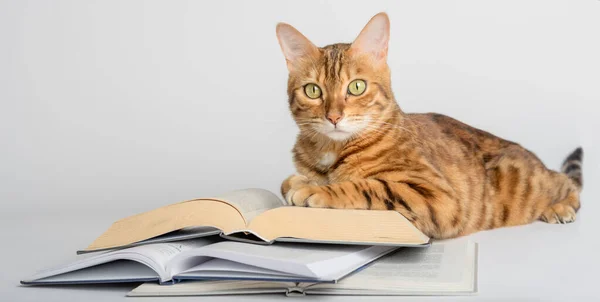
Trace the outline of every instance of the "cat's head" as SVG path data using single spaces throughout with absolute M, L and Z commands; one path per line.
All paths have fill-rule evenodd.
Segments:
M 323 47 L 317 47 L 291 25 L 278 23 L 276 33 L 289 70 L 288 91 L 290 111 L 301 130 L 301 134 L 326 137 L 338 141 L 344 141 L 378 129 L 384 123 L 386 114 L 397 109 L 390 87 L 390 73 L 387 63 L 387 56 L 389 36 L 389 18 L 384 12 L 373 17 L 351 44 L 338 43 Z

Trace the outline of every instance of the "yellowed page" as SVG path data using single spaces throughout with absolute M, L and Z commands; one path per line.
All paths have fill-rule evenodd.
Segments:
M 248 189 L 245 189 L 228 192 L 216 197 L 210 199 L 221 200 L 235 207 L 239 210 L 247 223 L 255 217 L 268 210 L 283 206 L 284 205 L 281 199 L 273 193 L 267 190 L 255 188 Z
M 250 222 L 248 229 L 265 239 L 271 241 L 280 237 L 289 237 L 301 239 L 321 241 L 384 244 L 423 244 L 428 242 L 429 238 L 421 232 L 403 216 L 395 211 L 347 210 L 295 207 L 290 206 L 277 208 L 263 213 Z
M 241 214 L 236 208 L 229 204 L 222 201 L 211 199 L 196 199 L 166 206 L 119 220 L 112 225 L 108 230 L 87 247 L 85 251 L 118 247 L 124 245 L 144 240 L 170 232 L 182 229 L 187 227 L 206 226 L 216 227 L 226 233 L 245 228 L 246 224 Z

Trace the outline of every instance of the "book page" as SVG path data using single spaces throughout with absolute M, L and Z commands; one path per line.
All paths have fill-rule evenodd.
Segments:
M 245 227 L 245 222 L 238 210 L 232 206 L 222 201 L 202 199 L 196 199 L 166 206 L 119 220 L 113 224 L 110 228 L 85 249 L 86 252 L 120 247 L 152 238 L 174 231 L 190 227 L 204 226 L 217 228 L 225 232 L 241 229 Z
M 417 245 L 429 243 L 429 238 L 421 232 L 397 211 L 388 211 L 310 208 L 286 206 L 270 210 L 257 217 L 249 224 L 248 229 L 260 237 L 270 241 L 280 238 L 287 237 L 333 243 L 346 243 L 379 245 L 383 244 L 396 245 Z
M 281 277 L 293 277 L 293 274 L 285 273 L 280 272 L 256 266 L 248 265 L 242 263 L 216 258 L 217 259 L 212 259 L 186 270 L 181 273 L 177 274 L 177 278 L 186 277 L 191 277 L 206 276 L 216 272 L 223 273 L 223 276 L 228 276 L 228 274 L 234 275 L 237 273 L 243 273 L 248 275 L 246 276 L 261 276 L 265 275 Z
M 189 282 L 183 282 L 168 286 L 162 286 L 155 283 L 144 283 L 127 294 L 127 296 L 184 296 L 203 295 L 250 294 L 273 293 L 285 293 L 289 287 L 294 287 L 296 283 L 282 282 L 244 281 L 204 281 L 196 282 L 193 281 Z
M 169 243 L 158 243 L 101 253 L 90 254 L 82 256 L 78 256 L 73 260 L 66 263 L 38 271 L 35 275 L 25 280 L 27 282 L 33 282 L 37 280 L 81 270 L 111 262 L 121 260 L 130 260 L 144 265 L 154 270 L 162 282 L 167 281 L 171 279 L 171 275 L 167 273 L 165 268 L 167 263 L 178 254 L 191 249 L 195 249 L 215 242 L 215 239 L 202 238 L 200 239 Z
M 300 277 L 295 275 L 276 271 L 259 267 L 221 259 L 212 259 L 176 275 L 172 278 L 178 281 L 213 280 L 241 280 L 264 281 L 287 282 L 315 282 L 315 279 Z
M 268 190 L 251 188 L 249 189 L 238 190 L 226 193 L 214 198 L 218 200 L 222 200 L 234 206 L 241 212 L 245 219 L 246 223 L 250 222 L 255 217 L 268 210 L 283 206 L 283 202 L 274 194 Z
M 381 291 L 413 291 L 421 289 L 440 290 L 450 290 L 473 283 L 474 273 L 474 244 L 462 239 L 443 242 L 434 242 L 429 248 L 401 248 L 397 251 L 380 259 L 369 266 L 343 279 L 337 284 L 315 284 L 308 287 L 316 293 L 318 289 L 376 290 Z
M 154 262 L 160 265 L 162 270 L 165 271 L 168 264 L 174 257 L 184 252 L 201 248 L 221 240 L 217 238 L 196 238 L 198 239 L 163 243 L 156 243 L 120 250 L 113 252 L 117 255 L 120 255 L 132 253 L 138 254 L 149 259 Z
M 298 276 L 303 276 L 313 278 L 318 278 L 308 267 L 307 264 L 326 259 L 341 256 L 364 249 L 367 247 L 355 246 L 319 246 L 303 244 L 295 245 L 288 244 L 268 245 L 261 245 L 244 243 L 229 241 L 223 241 L 204 248 L 200 250 L 192 250 L 181 254 L 171 261 L 169 265 L 169 270 L 173 275 L 186 270 L 201 263 L 195 263 L 199 257 L 222 259 L 273 270 Z M 202 264 L 205 260 L 200 258 Z
M 357 268 L 369 262 L 394 249 L 396 247 L 382 246 L 338 245 L 323 245 L 279 243 L 275 245 L 261 245 L 227 241 L 222 241 L 200 249 L 190 250 L 180 254 L 169 263 L 169 270 L 175 275 L 190 268 L 205 262 L 204 258 L 209 257 L 227 260 L 302 277 L 303 280 L 334 281 L 353 271 Z M 196 259 L 204 260 L 196 265 Z
M 118 248 L 127 248 L 154 243 L 159 243 L 179 241 L 187 240 L 196 238 L 207 237 L 214 235 L 219 235 L 222 231 L 218 229 L 213 227 L 202 226 L 197 227 L 189 227 L 179 230 L 171 232 L 161 235 L 145 240 L 126 245 L 121 246 Z M 83 254 L 102 251 L 111 250 L 111 248 L 104 249 L 98 249 L 90 251 L 84 250 L 78 250 L 76 254 Z

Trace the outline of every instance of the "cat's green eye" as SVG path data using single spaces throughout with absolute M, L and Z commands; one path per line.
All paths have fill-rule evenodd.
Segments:
M 311 83 L 306 85 L 305 85 L 304 89 L 305 93 L 308 97 L 312 99 L 316 99 L 320 97 L 322 93 L 320 87 L 315 84 Z
M 357 79 L 351 82 L 348 87 L 348 93 L 355 96 L 359 96 L 359 95 L 363 94 L 366 89 L 366 85 L 365 81 Z

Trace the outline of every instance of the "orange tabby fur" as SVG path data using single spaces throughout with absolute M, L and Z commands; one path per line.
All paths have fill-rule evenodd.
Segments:
M 298 206 L 384 210 L 396 210 L 414 223 L 419 229 L 432 238 L 449 238 L 498 227 L 526 224 L 539 219 L 551 223 L 573 222 L 580 204 L 582 150 L 578 148 L 565 162 L 562 173 L 551 171 L 531 152 L 518 145 L 440 114 L 406 114 L 398 106 L 391 91 L 390 71 L 386 62 L 389 31 L 389 21 L 386 13 L 375 15 L 352 44 L 335 44 L 319 48 L 288 24 L 278 24 L 277 33 L 290 72 L 288 90 L 290 110 L 300 130 L 293 152 L 294 162 L 300 175 L 291 176 L 282 183 L 282 194 L 289 203 Z M 348 84 L 357 78 L 366 81 L 366 91 L 358 97 L 349 93 Z M 318 85 L 322 91 L 321 97 L 311 100 L 303 90 L 309 82 Z

